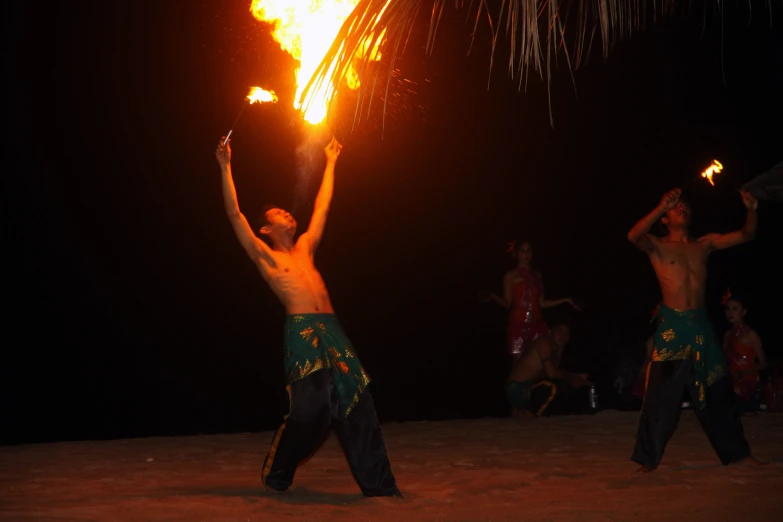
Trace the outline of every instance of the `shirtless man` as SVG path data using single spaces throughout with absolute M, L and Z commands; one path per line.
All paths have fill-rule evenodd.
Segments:
M 726 465 L 750 457 L 750 450 L 745 438 L 722 355 L 721 348 L 704 308 L 707 258 L 711 252 L 731 247 L 752 240 L 757 228 L 757 200 L 749 193 L 741 191 L 742 199 L 747 211 L 746 223 L 741 230 L 725 234 L 709 234 L 697 239 L 689 235 L 691 208 L 681 197 L 681 189 L 675 189 L 664 195 L 659 205 L 628 232 L 628 240 L 640 250 L 648 254 L 661 288 L 662 302 L 659 310 L 651 360 L 647 372 L 647 384 L 637 437 L 632 459 L 641 465 L 640 471 L 652 471 L 659 465 L 666 445 L 676 426 L 683 389 L 687 388 L 698 417 L 722 463 Z M 647 233 L 659 219 L 668 229 L 668 235 L 660 238 Z
M 314 253 L 321 241 L 333 192 L 334 168 L 342 147 L 334 138 L 325 148 L 326 166 L 308 230 L 295 240 L 296 220 L 282 208 L 270 207 L 265 211 L 259 232 L 269 240 L 271 247 L 257 237 L 239 208 L 232 176 L 230 142 L 223 146 L 224 137 L 217 146 L 216 157 L 222 172 L 222 186 L 226 211 L 237 237 L 247 253 L 287 311 L 285 331 L 285 365 L 290 412 L 277 432 L 263 467 L 262 480 L 267 490 L 284 493 L 292 483 L 297 466 L 321 444 L 330 429 L 334 428 L 347 456 L 353 476 L 365 496 L 401 496 L 391 469 L 384 440 L 370 393 L 366 388 L 370 380 L 338 322 L 322 277 L 314 265 Z
M 576 374 L 564 371 L 559 368 L 563 350 L 570 339 L 570 326 L 566 324 L 558 324 L 546 336 L 536 339 L 529 348 L 514 364 L 506 385 L 506 394 L 514 416 L 528 417 L 533 414 L 529 409 L 532 390 L 541 387 L 548 387 L 550 392 L 549 396 L 537 410 L 534 416 L 541 416 L 557 394 L 557 382 L 566 383 L 576 389 L 590 385 L 587 374 Z

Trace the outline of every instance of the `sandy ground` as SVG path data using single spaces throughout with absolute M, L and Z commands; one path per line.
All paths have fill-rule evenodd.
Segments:
M 260 485 L 260 469 L 273 433 L 151 438 L 109 441 L 54 443 L 0 448 L 0 520 L 114 520 L 239 521 L 275 519 L 393 521 L 430 520 L 458 521 L 491 520 L 564 521 L 686 520 L 691 521 L 783 520 L 783 415 L 768 414 L 743 418 L 747 436 L 757 457 L 775 462 L 764 466 L 721 466 L 692 412 L 685 412 L 659 469 L 652 474 L 636 474 L 636 465 L 629 461 L 639 413 L 607 411 L 595 415 L 548 418 L 534 420 L 492 419 L 439 422 L 393 423 L 384 425 L 385 436 L 403 499 L 364 499 L 358 491 L 336 439 L 332 435 L 312 459 L 299 468 L 291 496 L 268 495 Z

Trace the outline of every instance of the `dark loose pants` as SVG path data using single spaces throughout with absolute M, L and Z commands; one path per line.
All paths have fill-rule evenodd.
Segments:
M 691 376 L 692 363 L 689 359 L 676 361 L 654 362 L 650 363 L 647 386 L 632 460 L 651 469 L 655 468 L 659 465 L 667 443 L 675 430 L 680 412 L 680 403 L 684 388 L 688 390 L 696 414 L 713 447 L 722 463 L 726 465 L 750 456 L 750 450 L 744 435 L 739 412 L 729 378 L 724 377 L 705 389 L 706 405 L 700 409 L 698 403 L 698 391 Z
M 306 459 L 321 445 L 331 428 L 335 429 L 338 439 L 344 450 L 354 478 L 365 496 L 391 496 L 400 495 L 389 461 L 386 447 L 371 395 L 366 389 L 346 419 L 338 416 L 338 397 L 333 383 L 331 370 L 325 368 L 291 384 L 289 391 L 290 397 L 290 412 L 276 434 L 264 465 L 262 479 L 266 487 L 278 491 L 285 491 L 292 483 L 297 466 Z

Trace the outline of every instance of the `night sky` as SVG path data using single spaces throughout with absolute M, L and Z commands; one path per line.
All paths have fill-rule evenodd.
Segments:
M 431 58 L 422 49 L 428 28 L 423 16 L 401 61 L 383 136 L 379 111 L 350 133 L 352 113 L 345 109 L 335 125 L 345 146 L 337 166 L 334 198 L 325 235 L 316 257 L 342 324 L 374 381 L 372 389 L 381 422 L 505 415 L 505 313 L 497 305 L 477 303 L 478 290 L 500 291 L 503 274 L 513 265 L 506 246 L 513 238 L 529 238 L 535 246 L 534 264 L 543 274 L 548 297 L 574 296 L 583 302 L 564 364 L 592 373 L 604 389 L 610 386 L 615 365 L 649 333 L 649 313 L 661 297 L 648 259 L 626 242 L 627 229 L 656 205 L 665 191 L 690 181 L 716 157 L 725 167 L 714 188 L 702 180 L 687 190 L 694 209 L 694 234 L 741 228 L 745 213 L 736 187 L 783 160 L 783 10 L 776 4 L 772 28 L 763 2 L 750 21 L 746 5 L 728 5 L 724 27 L 715 15 L 674 15 L 615 47 L 606 63 L 597 55 L 575 74 L 576 94 L 562 56 L 550 91 L 555 128 L 551 128 L 546 84 L 532 74 L 525 93 L 506 75 L 505 48 L 500 52 L 488 91 L 489 30 L 483 23 L 469 57 L 471 23 L 448 4 Z M 277 427 L 287 409 L 282 361 L 284 311 L 238 243 L 223 210 L 219 169 L 212 153 L 219 137 L 228 131 L 251 84 L 277 90 L 281 104 L 247 109 L 232 139 L 234 173 L 241 209 L 252 219 L 266 202 L 290 206 L 296 177 L 296 149 L 306 132 L 291 107 L 294 62 L 249 13 L 249 0 L 186 2 L 57 2 L 57 8 L 13 2 L 6 16 L 6 166 L 3 177 L 6 245 L 4 336 L 0 369 L 1 443 L 267 430 Z M 757 240 L 710 257 L 707 297 L 717 331 L 726 330 L 718 299 L 729 284 L 753 298 L 748 320 L 761 333 L 770 361 L 783 359 L 783 293 L 782 202 L 762 202 Z M 298 217 L 305 230 L 309 209 Z

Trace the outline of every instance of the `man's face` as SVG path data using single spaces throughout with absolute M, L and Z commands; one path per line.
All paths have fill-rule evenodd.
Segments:
M 566 325 L 558 325 L 552 329 L 551 333 L 552 339 L 557 345 L 561 346 L 565 346 L 570 340 L 570 327 Z
M 675 206 L 668 210 L 666 214 L 668 227 L 674 227 L 681 228 L 690 226 L 691 214 L 691 209 L 689 204 L 684 201 L 679 201 Z
M 297 225 L 296 221 L 290 213 L 280 208 L 273 208 L 264 213 L 268 223 L 262 228 L 268 228 L 270 234 L 272 231 L 284 234 L 289 232 L 294 234 Z

